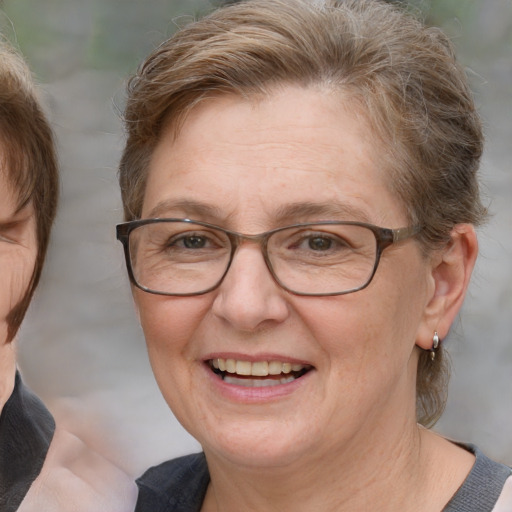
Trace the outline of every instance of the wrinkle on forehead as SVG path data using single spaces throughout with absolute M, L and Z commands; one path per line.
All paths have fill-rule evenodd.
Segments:
M 364 222 L 370 222 L 371 220 L 363 209 L 355 206 L 338 203 L 317 203 L 304 201 L 278 205 L 272 215 L 278 226 L 312 220 L 350 220 Z M 213 223 L 217 223 L 222 226 L 226 223 L 228 215 L 218 206 L 189 199 L 181 199 L 177 200 L 167 199 L 157 204 L 148 214 L 148 218 L 189 218 L 195 220 L 207 220 Z
M 155 151 L 150 164 L 143 216 L 160 216 L 164 211 L 174 212 L 170 203 L 192 201 L 209 206 L 210 211 L 186 208 L 182 216 L 206 215 L 205 221 L 235 219 L 241 229 L 269 229 L 268 223 L 296 222 L 296 216 L 338 220 L 359 220 L 373 223 L 394 222 L 389 205 L 377 212 L 378 196 L 385 196 L 394 204 L 388 181 L 388 174 L 379 162 L 378 146 L 364 117 L 339 94 L 327 94 L 298 87 L 291 87 L 257 101 L 249 100 L 233 95 L 221 96 L 199 104 L 190 112 L 177 139 L 162 137 Z M 220 211 L 211 211 L 212 206 Z

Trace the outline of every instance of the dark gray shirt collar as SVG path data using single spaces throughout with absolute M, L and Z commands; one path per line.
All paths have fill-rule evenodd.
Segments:
M 178 458 L 149 469 L 137 482 L 139 489 L 139 496 L 135 512 L 199 512 L 203 502 L 209 482 L 209 476 L 205 456 L 201 453 Z M 460 445 L 477 456 L 474 465 L 468 476 L 457 492 L 446 506 L 442 512 L 492 512 L 508 477 L 512 476 L 512 469 L 489 459 L 473 445 Z
M 17 371 L 15 379 L 15 386 L 13 392 L 4 407 L 0 416 L 0 511 L 5 512 L 13 512 L 17 510 L 35 478 L 39 475 L 55 430 L 55 423 L 53 418 L 41 401 L 23 385 L 21 378 Z

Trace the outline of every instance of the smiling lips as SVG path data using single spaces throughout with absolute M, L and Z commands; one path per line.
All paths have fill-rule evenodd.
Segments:
M 294 364 L 288 362 L 272 361 L 259 361 L 253 362 L 240 360 L 216 358 L 209 360 L 209 364 L 213 371 L 222 378 L 225 383 L 248 387 L 260 387 L 275 386 L 291 382 L 300 377 L 312 368 L 310 365 Z

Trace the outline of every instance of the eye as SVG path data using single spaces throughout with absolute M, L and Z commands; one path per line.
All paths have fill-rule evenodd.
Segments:
M 211 251 L 226 247 L 230 243 L 219 234 L 212 231 L 188 231 L 175 234 L 166 237 L 165 250 L 177 250 L 204 251 L 206 250 Z
M 311 252 L 322 253 L 346 250 L 350 247 L 347 241 L 335 234 L 325 232 L 319 233 L 303 232 L 301 233 L 297 233 L 293 238 L 289 240 L 288 247 L 290 249 Z
M 19 242 L 20 236 L 23 233 L 19 230 L 24 227 L 25 223 L 26 222 L 14 221 L 4 223 L 0 223 L 0 241 L 15 244 Z
M 313 236 L 307 238 L 308 247 L 312 250 L 317 251 L 325 251 L 331 249 L 333 245 L 333 240 L 327 237 L 323 236 Z
M 195 233 L 189 233 L 183 233 L 169 237 L 165 245 L 169 249 L 177 249 L 198 250 L 203 249 L 210 248 L 214 245 L 210 237 L 208 237 L 203 234 Z
M 183 237 L 177 242 L 184 244 L 182 245 L 188 249 L 201 249 L 206 246 L 208 242 L 204 236 L 194 235 Z

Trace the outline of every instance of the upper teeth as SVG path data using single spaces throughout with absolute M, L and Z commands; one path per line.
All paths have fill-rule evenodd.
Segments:
M 210 360 L 213 368 L 230 373 L 234 373 L 245 376 L 257 376 L 278 375 L 282 373 L 286 374 L 295 371 L 300 371 L 306 368 L 306 365 L 275 361 L 260 361 L 254 362 L 230 359 L 225 359 L 218 358 Z

